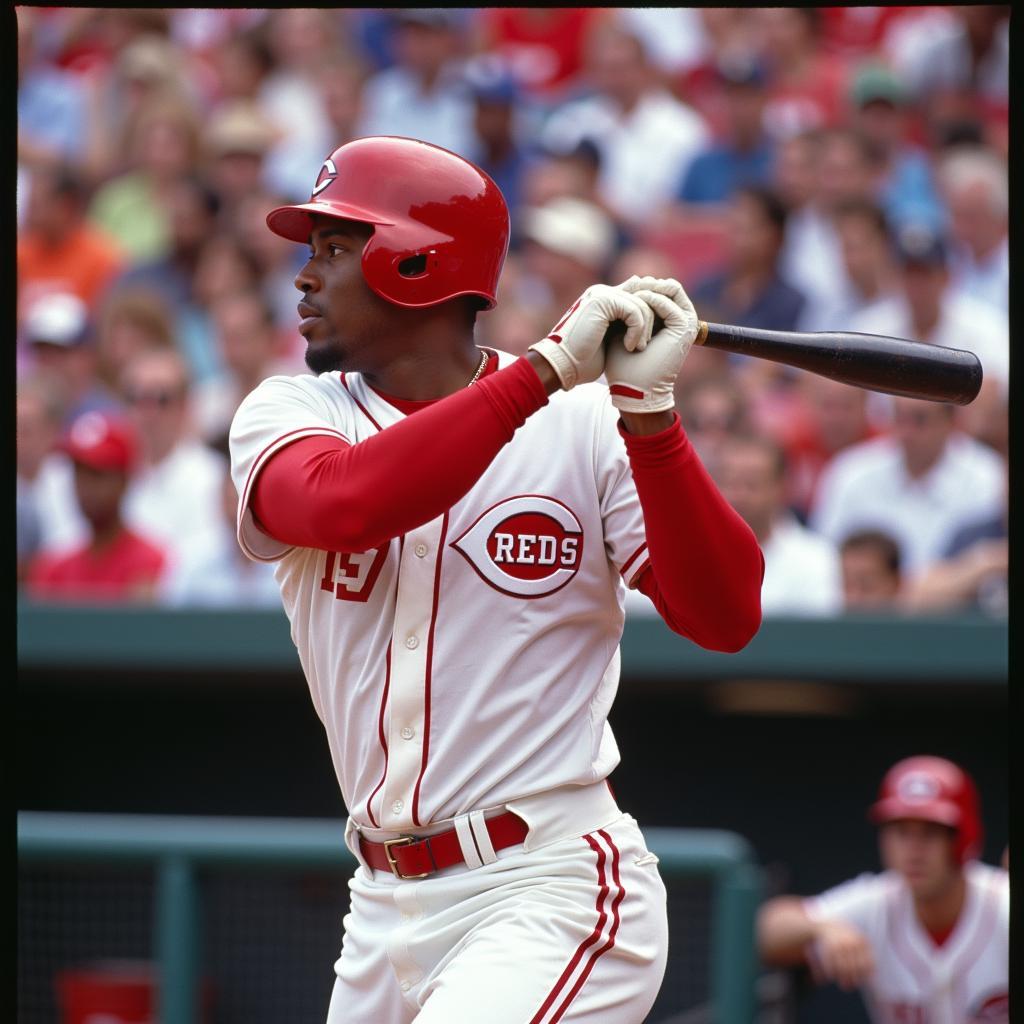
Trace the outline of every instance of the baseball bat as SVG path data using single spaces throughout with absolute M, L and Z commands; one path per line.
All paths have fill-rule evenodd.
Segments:
M 967 406 L 978 395 L 984 372 L 978 357 L 972 352 L 895 337 L 849 332 L 806 332 L 766 330 L 700 321 L 696 345 L 769 360 L 811 372 L 845 384 L 892 395 Z M 624 332 L 624 325 L 615 323 L 606 336 L 606 341 L 617 328 Z

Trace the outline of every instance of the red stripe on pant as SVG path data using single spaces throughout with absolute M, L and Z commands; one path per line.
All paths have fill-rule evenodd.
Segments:
M 598 893 L 595 908 L 598 913 L 598 921 L 590 935 L 582 942 L 530 1023 L 541 1024 L 571 978 L 585 955 L 602 937 L 609 915 L 606 904 L 610 889 L 607 881 L 605 866 L 608 858 L 604 848 L 591 833 L 583 837 L 597 855 Z M 602 830 L 598 834 L 604 839 L 611 851 L 612 862 L 611 875 L 617 891 L 612 900 L 611 914 L 612 922 L 606 941 L 591 952 L 588 960 L 576 981 L 547 1024 L 556 1024 L 561 1019 L 589 976 L 599 957 L 613 947 L 619 923 L 619 905 L 625 895 L 619 877 L 619 852 L 608 834 Z

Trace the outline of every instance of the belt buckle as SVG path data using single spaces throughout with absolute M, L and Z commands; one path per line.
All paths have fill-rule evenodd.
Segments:
M 419 841 L 416 837 L 410 836 L 402 836 L 397 838 L 389 840 L 385 840 L 383 843 L 386 858 L 393 873 L 397 878 L 404 880 L 409 880 L 420 879 L 428 877 L 429 872 L 410 875 L 403 874 L 400 869 L 396 860 L 392 854 L 391 847 L 396 846 L 407 846 Z

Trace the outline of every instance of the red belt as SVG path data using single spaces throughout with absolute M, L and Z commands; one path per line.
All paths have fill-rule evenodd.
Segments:
M 400 879 L 413 879 L 426 877 L 436 871 L 465 863 L 457 831 L 453 829 L 426 837 L 403 836 L 380 843 L 367 840 L 360 835 L 359 846 L 364 860 L 375 870 L 390 871 Z M 524 842 L 528 832 L 527 823 L 510 811 L 484 821 L 494 850 L 496 851 Z

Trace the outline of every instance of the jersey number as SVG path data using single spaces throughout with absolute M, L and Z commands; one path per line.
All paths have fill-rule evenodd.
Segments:
M 327 551 L 324 573 L 320 586 L 323 591 L 333 592 L 335 599 L 350 601 L 364 602 L 368 600 L 387 555 L 389 544 L 366 552 L 356 553 Z

